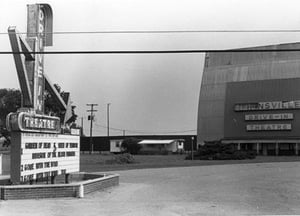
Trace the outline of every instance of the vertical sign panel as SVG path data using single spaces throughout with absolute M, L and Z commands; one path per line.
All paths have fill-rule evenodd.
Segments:
M 44 111 L 44 102 L 43 98 L 44 92 L 44 76 L 43 74 L 44 56 L 42 53 L 38 53 L 37 55 L 36 53 L 35 72 L 35 79 L 34 84 L 35 82 L 34 89 L 34 106 L 36 110 L 37 113 L 43 113 Z M 39 6 L 38 14 L 37 19 L 38 17 L 38 23 L 37 21 L 38 27 L 38 34 L 36 48 L 36 52 L 43 52 L 44 50 L 43 42 L 45 21 L 44 13 Z
M 45 85 L 44 72 L 44 55 L 43 53 L 45 45 L 52 45 L 52 11 L 50 6 L 46 4 L 35 4 L 33 5 L 28 5 L 28 15 L 27 34 L 28 40 L 31 38 L 35 38 L 35 44 L 34 49 L 37 53 L 35 56 L 35 63 L 33 81 L 34 85 L 33 86 L 33 102 L 34 108 L 38 114 L 42 114 L 44 111 L 44 97 L 43 99 Z

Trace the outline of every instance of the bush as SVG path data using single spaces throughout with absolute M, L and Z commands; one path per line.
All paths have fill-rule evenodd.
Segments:
M 141 140 L 134 138 L 128 138 L 124 139 L 121 145 L 121 146 L 124 150 L 124 152 L 132 154 L 138 154 L 139 150 L 140 152 L 141 147 L 142 146 L 137 143 Z
M 194 159 L 203 160 L 238 160 L 249 159 L 253 159 L 257 156 L 255 151 L 247 151 L 235 150 L 233 145 L 229 144 L 213 143 L 214 144 L 205 145 L 200 147 L 196 153 L 194 153 Z M 189 155 L 184 159 L 188 160 L 191 160 L 191 155 Z
M 127 153 L 123 153 L 125 154 L 121 154 L 115 155 L 113 159 L 107 160 L 104 162 L 107 164 L 128 164 L 135 163 L 135 159 L 134 158 L 131 154 Z

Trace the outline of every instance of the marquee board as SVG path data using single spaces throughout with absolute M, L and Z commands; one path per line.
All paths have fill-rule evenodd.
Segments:
M 11 181 L 14 183 L 21 182 L 26 182 L 37 179 L 40 180 L 51 176 L 55 176 L 79 171 L 80 143 L 79 136 L 73 135 L 42 133 L 18 132 L 14 132 L 12 137 L 11 156 Z

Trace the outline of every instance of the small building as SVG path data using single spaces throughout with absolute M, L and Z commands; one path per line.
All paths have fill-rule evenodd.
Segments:
M 120 147 L 124 139 L 133 138 L 133 137 L 139 140 L 174 140 L 181 141 L 181 145 L 178 146 L 180 152 L 190 151 L 193 142 L 194 150 L 198 149 L 197 148 L 196 144 L 197 140 L 195 135 L 130 135 L 128 136 L 109 136 L 111 137 L 103 136 L 96 136 L 92 138 L 93 146 L 93 151 L 101 153 L 102 152 L 109 152 L 116 153 L 121 152 L 122 149 Z M 81 152 L 89 152 L 91 149 L 91 137 L 81 136 L 80 143 L 80 148 Z
M 142 146 L 141 150 L 140 150 L 141 152 L 156 153 L 171 152 L 169 153 L 182 152 L 184 151 L 184 140 L 182 139 L 178 139 L 180 140 L 143 140 L 138 143 L 138 144 Z
M 121 144 L 122 144 L 123 139 L 119 139 L 115 140 L 113 139 L 111 140 L 110 141 L 110 152 L 113 153 L 118 153 L 122 152 Z

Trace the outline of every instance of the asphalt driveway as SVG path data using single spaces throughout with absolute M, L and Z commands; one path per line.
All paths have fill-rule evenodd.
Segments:
M 157 216 L 190 215 L 232 215 L 291 214 L 300 214 L 300 162 L 286 162 L 282 163 L 241 164 L 227 165 L 216 165 L 193 167 L 130 170 L 116 172 L 121 175 L 119 186 L 91 194 L 81 199 L 76 198 L 33 200 L 20 200 L 0 201 L 0 215 L 20 215 L 24 216 L 45 215 L 59 216 L 70 215 L 74 216 L 93 215 L 153 215 Z

